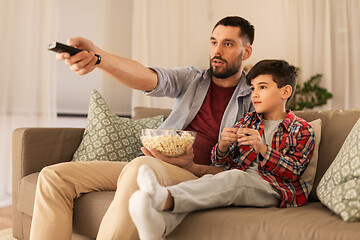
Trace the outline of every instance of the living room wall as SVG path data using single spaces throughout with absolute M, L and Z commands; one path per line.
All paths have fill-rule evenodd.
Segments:
M 282 15 L 274 13 L 283 11 L 275 1 L 270 4 L 265 1 L 259 8 L 250 2 L 245 8 L 233 9 L 229 6 L 235 4 L 230 0 L 220 3 L 213 1 L 198 0 L 192 2 L 189 11 L 189 46 L 187 62 L 182 65 L 193 65 L 203 68 L 208 67 L 208 60 L 209 38 L 213 25 L 221 18 L 228 15 L 240 15 L 246 18 L 256 26 L 256 39 L 254 43 L 254 49 L 253 56 L 249 59 L 248 64 L 254 64 L 264 56 L 278 58 L 286 58 L 291 61 L 287 55 L 291 55 L 282 50 L 286 37 L 284 22 L 281 18 Z M 119 3 L 104 1 L 85 0 L 73 1 L 65 0 L 59 5 L 57 22 L 58 26 L 58 41 L 66 42 L 67 38 L 75 36 L 83 36 L 92 40 L 97 45 L 122 57 L 131 58 L 132 28 L 133 10 L 132 0 L 123 0 Z M 57 63 L 57 70 L 58 85 L 57 92 L 57 99 L 58 113 L 86 113 L 91 90 L 96 87 L 102 93 L 115 113 L 127 115 L 131 113 L 131 90 L 123 86 L 101 72 L 97 70 L 86 76 L 78 76 L 72 72 L 62 63 Z M 272 29 L 267 27 L 262 19 L 268 19 L 267 23 L 278 26 L 276 42 L 273 36 Z M 152 52 L 161 51 L 162 46 L 155 43 Z M 79 11 L 86 2 L 86 9 Z M 271 10 L 264 13 L 264 9 Z M 164 67 L 177 67 L 173 65 Z M 113 6 L 110 10 L 108 6 Z
M 351 80 L 359 77 L 360 73 L 356 66 L 359 62 L 360 48 L 357 39 L 360 35 L 357 29 L 355 33 L 349 28 L 360 20 L 355 11 L 359 10 L 359 3 L 342 1 L 333 2 L 308 0 L 304 1 L 264 0 L 227 0 L 223 1 L 203 0 L 192 1 L 188 0 L 175 1 L 154 0 L 150 1 L 136 0 L 108 1 L 82 0 L 77 1 L 63 0 L 59 11 L 59 39 L 63 41 L 72 36 L 84 36 L 90 38 L 99 46 L 122 57 L 133 58 L 133 49 L 138 47 L 132 27 L 134 20 L 141 21 L 147 26 L 151 26 L 147 52 L 150 57 L 146 64 L 165 67 L 171 67 L 193 65 L 203 68 L 208 67 L 209 36 L 214 25 L 220 18 L 230 15 L 239 15 L 244 17 L 254 24 L 256 30 L 253 48 L 253 54 L 246 64 L 251 65 L 264 58 L 278 58 L 285 59 L 301 69 L 299 81 L 307 80 L 316 73 L 324 74 L 321 85 L 334 93 L 334 98 L 322 109 L 348 109 L 360 106 L 360 96 L 355 92 L 360 86 L 356 81 Z M 58 112 L 86 113 L 91 89 L 96 88 L 102 93 L 115 113 L 126 115 L 130 114 L 132 106 L 131 96 L 142 95 L 131 91 L 99 71 L 95 71 L 87 76 L 78 77 L 74 74 L 61 63 L 58 63 Z M 174 29 L 180 32 L 186 30 L 186 34 L 180 34 L 180 42 L 186 40 L 186 44 L 167 43 L 171 41 L 160 36 L 160 32 L 169 29 L 174 33 L 169 23 L 176 10 L 164 7 L 166 4 L 183 4 L 187 9 L 185 22 Z M 177 47 L 182 51 L 186 51 L 186 58 L 176 59 L 168 50 L 169 45 Z M 136 3 L 144 8 L 148 15 L 134 15 Z M 147 3 L 146 9 L 140 3 Z M 162 107 L 165 100 L 161 100 Z M 81 7 L 86 3 L 86 8 Z M 76 9 L 82 9 L 81 13 Z M 348 43 L 350 37 L 352 43 Z
M 127 58 L 131 57 L 132 0 L 111 1 L 83 0 L 72 1 L 70 0 L 63 0 L 58 6 L 57 11 L 57 15 L 54 21 L 54 26 L 57 30 L 58 38 L 52 40 L 66 43 L 67 38 L 81 36 L 90 39 L 97 45 L 117 55 Z M 86 114 L 92 89 L 96 89 L 103 94 L 112 110 L 117 113 L 122 115 L 126 115 L 130 114 L 131 96 L 131 90 L 118 83 L 97 69 L 88 75 L 82 76 L 78 76 L 70 70 L 63 62 L 56 63 L 57 91 L 57 113 L 82 114 Z

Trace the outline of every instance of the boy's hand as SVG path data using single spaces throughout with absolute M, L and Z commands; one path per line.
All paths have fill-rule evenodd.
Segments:
M 264 143 L 263 142 L 261 137 L 258 131 L 254 129 L 250 128 L 239 128 L 237 132 L 238 136 L 238 143 L 241 145 L 249 145 L 253 147 L 254 147 L 255 151 L 259 152 L 264 156 L 266 152 L 267 148 L 266 144 Z
M 237 128 L 227 127 L 228 128 L 224 128 L 221 134 L 221 137 L 219 142 L 218 147 L 220 151 L 225 152 L 231 143 L 235 143 L 237 141 L 238 137 L 237 132 Z

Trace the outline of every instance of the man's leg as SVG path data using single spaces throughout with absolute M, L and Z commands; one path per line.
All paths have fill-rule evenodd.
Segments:
M 117 180 L 123 168 L 128 163 L 122 162 L 106 162 L 100 161 L 98 162 L 70 162 L 62 163 L 46 167 L 40 172 L 37 185 L 36 192 L 34 209 L 31 228 L 30 239 L 37 240 L 47 239 L 57 240 L 71 239 L 74 198 L 79 198 L 81 194 L 93 191 L 108 191 L 115 190 Z
M 137 182 L 137 177 L 140 166 L 146 164 L 154 171 L 157 181 L 163 186 L 170 186 L 185 181 L 198 178 L 195 175 L 185 170 L 152 157 L 139 157 L 130 162 L 123 170 L 118 180 L 116 193 L 114 199 L 106 213 L 101 223 L 97 238 L 98 240 L 121 239 L 138 239 L 139 237 L 135 226 L 129 214 L 129 200 L 133 193 L 139 189 Z

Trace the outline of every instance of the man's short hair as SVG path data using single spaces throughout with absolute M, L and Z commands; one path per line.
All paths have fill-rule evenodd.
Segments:
M 240 27 L 240 37 L 244 39 L 249 42 L 250 45 L 252 45 L 254 40 L 254 26 L 250 24 L 247 20 L 241 17 L 237 16 L 228 16 L 218 21 L 214 27 L 212 31 L 214 31 L 217 26 L 221 25 L 225 26 Z
M 251 81 L 260 75 L 271 75 L 274 82 L 277 84 L 278 88 L 281 88 L 289 84 L 292 88 L 292 93 L 288 100 L 290 100 L 293 95 L 295 91 L 296 85 L 297 69 L 284 60 L 262 60 L 256 64 L 252 67 L 247 75 L 246 80 L 247 84 L 251 86 Z

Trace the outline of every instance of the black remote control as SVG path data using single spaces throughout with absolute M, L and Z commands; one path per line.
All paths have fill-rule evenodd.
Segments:
M 66 52 L 70 54 L 70 56 L 72 56 L 82 51 L 84 51 L 83 50 L 66 45 L 58 42 L 53 42 L 48 45 L 48 50 L 50 50 L 56 52 Z

